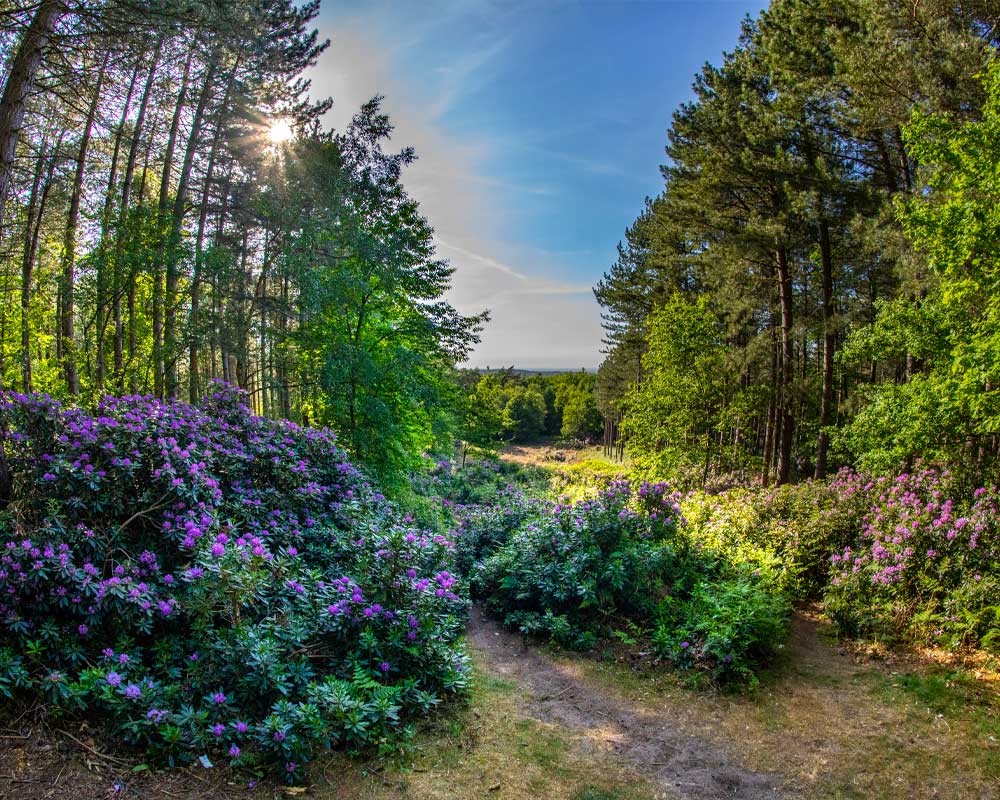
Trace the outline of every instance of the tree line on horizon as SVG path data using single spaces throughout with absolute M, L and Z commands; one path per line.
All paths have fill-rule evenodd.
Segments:
M 604 427 L 604 419 L 598 407 L 595 393 L 596 375 L 583 369 L 576 371 L 532 371 L 510 368 L 500 369 L 462 369 L 458 375 L 463 391 L 463 421 L 459 432 L 464 442 L 491 450 L 500 442 L 530 443 L 546 438 L 560 438 L 570 442 L 592 443 L 600 437 Z
M 4 389 L 44 392 L 85 405 L 107 394 L 148 393 L 162 399 L 197 400 L 219 378 L 247 390 L 255 413 L 335 427 L 357 458 L 377 471 L 396 471 L 456 424 L 453 411 L 458 391 L 453 369 L 473 347 L 485 315 L 465 318 L 443 299 L 453 268 L 435 255 L 431 227 L 401 182 L 414 151 L 385 149 L 392 127 L 377 98 L 364 105 L 344 131 L 327 131 L 322 120 L 332 101 L 311 99 L 304 73 L 327 47 L 314 27 L 320 1 L 256 0 L 234 3 L 217 0 L 10 0 L 0 3 L 0 335 L 0 380 Z
M 1000 363 L 995 356 L 998 240 L 996 167 L 1000 151 L 996 53 L 1000 40 L 1000 7 L 985 0 L 957 4 L 940 0 L 775 0 L 755 19 L 746 18 L 739 40 L 718 66 L 706 64 L 693 83 L 694 98 L 676 110 L 669 130 L 663 192 L 649 200 L 619 246 L 618 259 L 593 290 L 603 309 L 608 354 L 599 371 L 597 391 L 605 415 L 620 415 L 627 449 L 639 465 L 653 472 L 695 475 L 703 484 L 711 474 L 735 474 L 781 484 L 798 477 L 821 477 L 844 463 L 875 470 L 904 467 L 920 457 L 992 465 L 1000 447 Z

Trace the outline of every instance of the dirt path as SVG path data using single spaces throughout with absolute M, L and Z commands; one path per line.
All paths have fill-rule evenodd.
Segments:
M 542 722 L 558 724 L 569 731 L 576 745 L 585 751 L 609 753 L 631 765 L 638 773 L 657 783 L 671 794 L 686 800 L 769 800 L 783 797 L 778 776 L 752 772 L 740 767 L 731 757 L 714 744 L 682 732 L 667 714 L 640 707 L 614 692 L 586 681 L 582 674 L 570 666 L 557 663 L 535 648 L 525 648 L 519 636 L 505 632 L 474 608 L 468 631 L 469 643 L 487 669 L 517 684 L 526 694 L 523 705 L 526 714 Z

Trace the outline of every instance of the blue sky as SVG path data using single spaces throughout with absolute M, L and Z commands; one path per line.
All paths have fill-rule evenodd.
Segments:
M 415 146 L 419 160 L 403 179 L 435 228 L 439 253 L 456 267 L 450 299 L 464 313 L 490 309 L 493 318 L 470 362 L 474 366 L 514 365 L 526 368 L 593 368 L 601 362 L 600 311 L 589 290 L 615 259 L 617 242 L 642 208 L 643 199 L 661 190 L 660 166 L 672 111 L 689 97 L 692 77 L 704 62 L 719 63 L 723 51 L 735 47 L 742 18 L 759 13 L 765 3 L 748 1 L 598 0 L 447 0 L 355 2 L 324 0 L 318 27 L 333 42 L 313 72 L 314 94 L 335 99 L 329 123 L 341 128 L 360 104 L 376 93 L 386 96 L 384 106 L 396 126 L 393 146 Z

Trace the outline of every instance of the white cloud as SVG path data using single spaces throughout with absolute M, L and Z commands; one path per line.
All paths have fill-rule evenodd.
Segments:
M 312 74 L 315 93 L 335 99 L 329 123 L 342 130 L 358 107 L 377 93 L 385 96 L 384 108 L 395 126 L 393 145 L 414 147 L 419 158 L 404 176 L 405 184 L 435 228 L 439 253 L 456 267 L 449 299 L 465 314 L 489 308 L 493 317 L 469 363 L 477 366 L 511 364 L 532 368 L 597 366 L 601 336 L 599 312 L 588 285 L 562 277 L 570 272 L 566 256 L 517 243 L 516 218 L 519 198 L 556 195 L 557 190 L 550 186 L 496 179 L 496 166 L 506 146 L 491 131 L 457 131 L 446 124 L 447 113 L 489 79 L 507 44 L 503 37 L 487 38 L 470 46 L 443 53 L 429 74 L 407 74 L 398 67 L 404 50 L 419 46 L 434 29 L 443 30 L 451 16 L 462 13 L 493 14 L 491 3 L 448 5 L 421 29 L 411 29 L 407 42 L 394 41 L 376 26 L 371 17 L 339 15 L 333 23 L 321 17 L 321 32 L 333 41 Z

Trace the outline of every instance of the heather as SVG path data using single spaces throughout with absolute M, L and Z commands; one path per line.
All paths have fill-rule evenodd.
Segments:
M 10 493 L 3 519 L 0 564 L 0 689 L 8 698 L 43 697 L 54 715 L 86 717 L 128 744 L 172 765 L 199 758 L 276 771 L 290 781 L 300 779 L 304 765 L 326 747 L 387 748 L 407 734 L 411 721 L 465 686 L 468 666 L 460 640 L 466 605 L 453 565 L 453 543 L 445 536 L 418 526 L 381 496 L 340 449 L 332 432 L 256 417 L 245 406 L 245 393 L 220 385 L 198 406 L 137 396 L 103 399 L 91 413 L 41 396 L 5 394 L 1 406 Z

